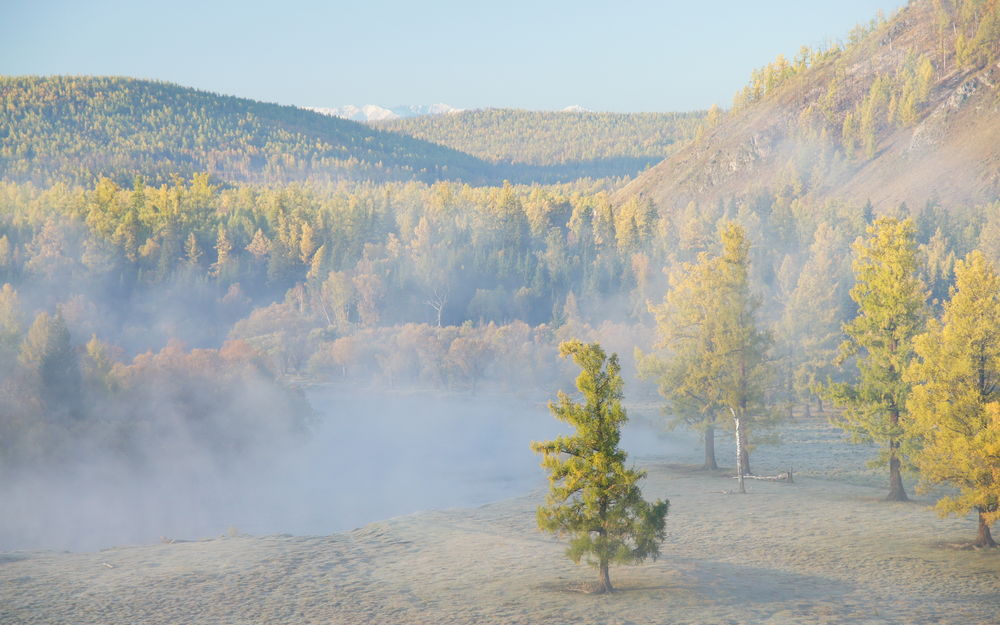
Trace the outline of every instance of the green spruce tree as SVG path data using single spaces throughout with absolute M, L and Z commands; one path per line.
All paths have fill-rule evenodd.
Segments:
M 69 331 L 61 314 L 50 315 L 44 311 L 37 314 L 22 343 L 17 361 L 37 386 L 39 397 L 44 403 L 46 411 L 53 420 L 82 416 L 81 403 L 82 383 L 78 356 L 72 344 Z
M 560 356 L 570 357 L 583 369 L 575 382 L 585 402 L 578 403 L 562 392 L 549 407 L 554 416 L 576 428 L 572 435 L 561 436 L 551 441 L 532 443 L 532 450 L 543 455 L 542 466 L 549 471 L 550 490 L 546 505 L 538 507 L 537 518 L 540 529 L 571 538 L 567 554 L 576 564 L 584 559 L 599 570 L 598 592 L 609 592 L 613 590 L 609 574 L 609 564 L 631 564 L 659 556 L 669 502 L 659 500 L 652 504 L 644 500 L 638 484 L 646 473 L 625 467 L 626 453 L 618 447 L 621 427 L 628 420 L 622 404 L 623 386 L 617 355 L 607 356 L 598 344 L 584 344 L 575 340 L 560 344 Z

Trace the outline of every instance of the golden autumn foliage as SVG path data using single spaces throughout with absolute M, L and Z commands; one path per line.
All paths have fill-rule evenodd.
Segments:
M 999 519 L 1000 485 L 1000 275 L 981 252 L 975 251 L 956 265 L 956 281 L 951 299 L 945 304 L 942 319 L 931 321 L 926 332 L 915 338 L 914 343 L 917 359 L 908 370 L 907 378 L 914 386 L 909 402 L 908 428 L 922 439 L 922 448 L 912 456 L 925 486 L 946 483 L 958 489 L 958 494 L 942 497 L 936 506 L 944 514 L 965 514 L 975 509 L 981 516 L 980 543 L 992 543 L 987 526 Z

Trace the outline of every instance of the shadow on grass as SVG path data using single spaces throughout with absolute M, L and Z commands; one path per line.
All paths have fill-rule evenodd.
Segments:
M 14 553 L 0 553 L 0 564 L 4 564 L 9 563 L 20 561 L 28 559 L 28 556 L 26 555 Z
M 646 595 L 675 594 L 696 595 L 708 605 L 741 605 L 769 603 L 831 601 L 842 597 L 854 591 L 853 585 L 831 577 L 795 574 L 764 567 L 740 565 L 725 562 L 684 559 L 671 559 L 674 568 L 660 566 L 629 570 L 628 566 L 612 570 L 612 581 L 615 587 L 614 595 L 642 594 Z M 575 579 L 540 584 L 539 588 L 543 591 L 580 594 L 593 594 L 597 581 Z
M 714 603 L 727 605 L 797 601 L 823 601 L 832 600 L 845 596 L 854 590 L 854 586 L 841 580 L 826 576 L 797 574 L 759 566 L 740 565 L 726 562 L 693 560 L 683 577 L 689 583 L 689 587 L 709 596 Z

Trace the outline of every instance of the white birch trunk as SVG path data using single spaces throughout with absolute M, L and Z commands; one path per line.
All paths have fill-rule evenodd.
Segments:
M 736 451 L 736 462 L 740 493 L 746 493 L 745 489 L 743 469 L 741 460 L 742 458 L 742 447 L 741 443 L 742 439 L 742 431 L 741 420 L 734 410 L 731 409 L 735 425 Z

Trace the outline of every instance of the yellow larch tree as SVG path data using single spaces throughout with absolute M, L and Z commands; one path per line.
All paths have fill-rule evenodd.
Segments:
M 906 374 L 914 386 L 908 403 L 910 428 L 924 442 L 912 459 L 920 471 L 922 490 L 943 482 L 958 489 L 958 493 L 941 498 L 936 506 L 942 514 L 965 514 L 976 510 L 979 518 L 979 530 L 975 546 L 996 547 L 989 526 L 999 518 L 1000 486 L 1000 275 L 978 249 L 956 264 L 956 281 L 951 298 L 944 306 L 942 319 L 929 322 L 927 332 L 915 338 L 916 359 Z

